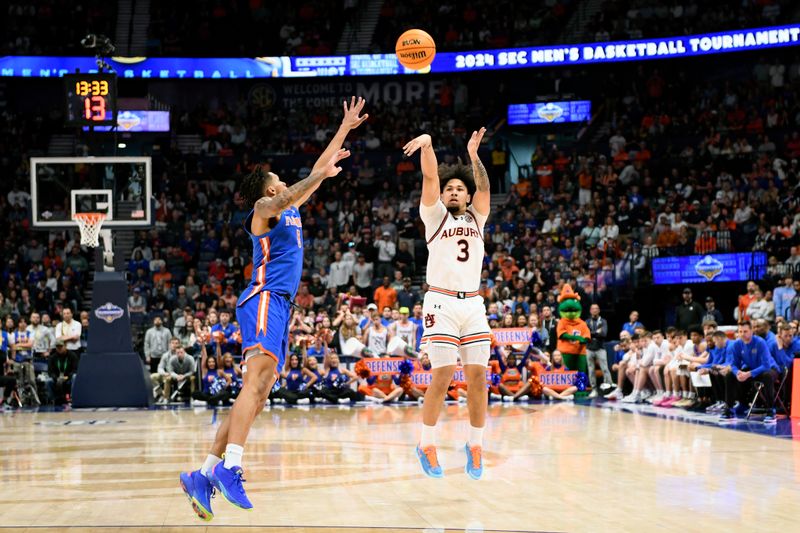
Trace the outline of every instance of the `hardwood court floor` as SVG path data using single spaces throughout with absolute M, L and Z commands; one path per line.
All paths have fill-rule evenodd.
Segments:
M 90 531 L 93 527 L 112 526 L 134 530 L 203 530 L 224 525 L 223 531 L 250 530 L 309 532 L 465 531 L 797 531 L 800 471 L 800 442 L 592 407 L 560 405 L 491 406 L 485 446 L 486 478 L 474 482 L 464 475 L 463 441 L 467 429 L 466 406 L 447 406 L 440 436 L 440 460 L 445 468 L 445 479 L 424 478 L 411 451 L 418 434 L 419 407 L 271 408 L 258 418 L 245 452 L 246 487 L 256 509 L 250 512 L 239 511 L 217 496 L 213 501 L 215 520 L 207 524 L 196 519 L 178 484 L 178 472 L 200 466 L 219 419 L 228 411 L 194 410 L 111 410 L 1 414 L 0 421 L 3 449 L 0 459 L 0 526 L 36 530 L 71 527 L 71 531 Z

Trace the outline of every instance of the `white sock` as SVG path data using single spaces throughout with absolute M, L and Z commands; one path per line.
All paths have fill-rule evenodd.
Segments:
M 696 395 L 696 393 L 694 392 L 690 392 L 688 397 L 691 399 L 695 399 Z
M 419 447 L 424 448 L 428 446 L 436 446 L 436 426 L 429 426 L 423 423 L 422 428 Z
M 483 437 L 484 427 L 475 427 L 470 425 L 468 443 L 470 447 L 478 446 L 482 447 L 482 441 Z
M 222 459 L 212 454 L 209 454 L 206 459 L 200 470 L 201 474 L 206 477 L 208 477 L 210 472 L 213 468 L 215 466 L 222 461 Z
M 660 389 L 659 388 L 656 392 L 656 395 L 661 396 L 665 395 L 664 394 L 664 390 Z
M 236 467 L 241 467 L 243 451 L 243 447 L 235 444 L 227 444 L 225 451 L 224 458 L 224 467 L 228 469 Z

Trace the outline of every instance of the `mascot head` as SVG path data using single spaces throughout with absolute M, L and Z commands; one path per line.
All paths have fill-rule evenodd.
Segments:
M 558 308 L 559 314 L 562 318 L 575 320 L 581 317 L 582 307 L 580 303 L 580 298 L 578 294 L 574 292 L 570 284 L 566 283 L 563 287 L 560 295 L 558 299 L 559 304 Z

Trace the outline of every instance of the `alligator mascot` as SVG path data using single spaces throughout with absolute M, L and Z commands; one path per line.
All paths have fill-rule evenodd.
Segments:
M 565 366 L 570 369 L 587 374 L 586 346 L 590 338 L 590 332 L 585 321 L 580 318 L 582 310 L 579 296 L 567 282 L 563 287 L 558 300 L 559 304 L 558 309 L 560 318 L 557 325 L 557 348 L 562 354 Z

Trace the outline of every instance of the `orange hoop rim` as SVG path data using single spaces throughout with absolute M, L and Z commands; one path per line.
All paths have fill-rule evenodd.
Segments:
M 92 212 L 85 212 L 83 213 L 78 213 L 73 215 L 73 219 L 81 221 L 92 222 L 96 222 L 104 220 L 108 216 L 104 213 Z

